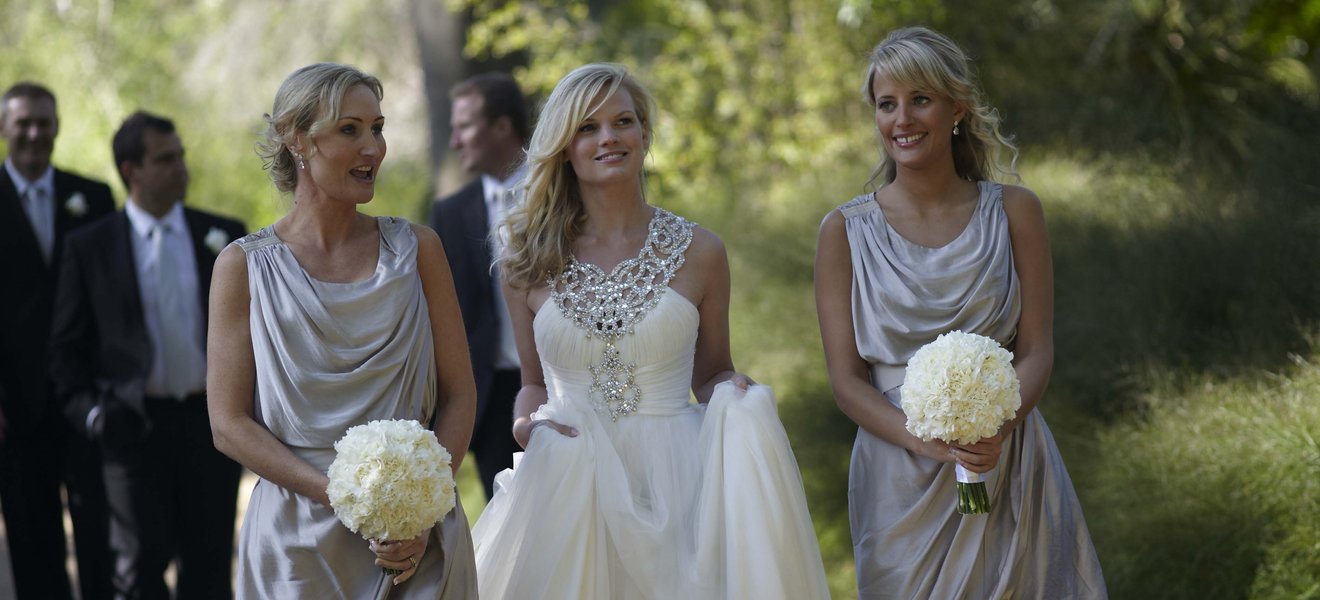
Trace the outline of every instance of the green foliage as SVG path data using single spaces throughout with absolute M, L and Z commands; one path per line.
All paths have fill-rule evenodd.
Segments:
M 977 0 L 885 2 L 858 0 L 815 2 L 784 0 L 707 1 L 657 0 L 624 3 L 536 1 L 489 4 L 467 0 L 477 17 L 467 50 L 475 56 L 528 50 L 532 61 L 519 77 L 536 91 L 546 92 L 560 76 L 582 63 L 605 60 L 631 64 L 657 97 L 662 112 L 653 168 L 665 192 L 673 185 L 720 191 L 733 199 L 728 211 L 747 203 L 738 192 L 787 173 L 832 171 L 873 160 L 868 111 L 859 97 L 866 52 L 891 28 L 923 23 L 949 34 L 972 54 L 990 99 L 1006 115 L 1008 128 L 1028 143 L 1129 153 L 1137 148 L 1156 159 L 1229 171 L 1243 161 L 1289 164 L 1293 173 L 1313 173 L 1316 160 L 1287 151 L 1289 141 L 1320 136 L 1320 54 L 1320 2 L 1291 0 L 1103 0 L 1045 0 L 991 4 Z
M 840 19 L 856 24 L 867 7 L 853 2 L 842 14 L 838 4 L 800 1 L 695 2 L 684 0 L 607 4 L 582 1 L 509 3 L 497 9 L 471 2 L 479 18 L 470 36 L 469 51 L 477 54 L 531 48 L 531 62 L 518 79 L 542 94 L 571 69 L 588 62 L 611 61 L 630 65 L 656 97 L 660 108 L 653 166 L 661 198 L 689 189 L 704 190 L 704 197 L 723 197 L 722 211 L 771 209 L 762 197 L 768 178 L 797 173 L 833 173 L 863 149 L 873 147 L 869 110 L 861 101 L 860 90 L 865 69 L 864 54 L 876 41 L 874 29 L 840 24 Z M 876 11 L 865 18 L 900 17 L 887 11 Z M 873 162 L 876 157 L 863 155 L 862 162 Z
M 1304 352 L 1311 342 L 1302 334 L 1320 319 L 1320 286 L 1313 275 L 1320 264 L 1320 250 L 1313 242 L 1320 223 L 1320 208 L 1304 197 L 1272 198 L 1273 190 L 1222 186 L 1221 179 L 1128 160 L 1105 158 L 1068 159 L 1057 154 L 1028 170 L 1027 179 L 1046 198 L 1056 266 L 1056 390 L 1065 387 L 1071 396 L 1098 411 L 1110 413 L 1133 409 L 1135 388 L 1148 373 L 1187 370 L 1229 374 L 1277 366 L 1286 352 Z
M 475 460 L 465 460 L 456 474 L 457 492 L 461 501 L 464 512 L 470 523 L 475 523 L 488 500 L 485 496 L 485 491 L 475 464 Z
M 254 229 L 274 221 L 286 211 L 286 203 L 271 185 L 254 150 L 277 87 L 287 74 L 303 65 L 324 60 L 352 63 L 383 78 L 386 94 L 382 107 L 389 121 L 390 157 L 385 164 L 376 200 L 366 210 L 375 214 L 397 214 L 416 219 L 427 183 L 425 149 L 428 141 L 406 133 L 422 130 L 415 49 L 396 32 L 408 30 L 406 3 L 401 1 L 324 3 L 302 0 L 272 4 L 229 0 L 182 3 L 170 0 L 137 0 L 113 2 L 28 2 L 9 0 L 0 2 L 0 39 L 5 39 L 6 59 L 0 63 L 0 88 L 19 80 L 36 80 L 50 87 L 58 97 L 61 126 L 54 158 L 56 164 L 106 181 L 124 196 L 110 153 L 110 139 L 120 122 L 133 110 L 142 109 L 174 119 L 187 150 L 192 181 L 188 204 L 238 217 Z M 394 128 L 405 135 L 393 138 Z
M 1147 415 L 1124 420 L 1100 435 L 1100 452 L 1106 455 L 1099 472 L 1088 478 L 1088 494 L 1099 509 L 1087 511 L 1114 598 L 1316 598 L 1320 587 L 1320 448 L 1315 441 L 1320 420 L 1320 368 L 1314 355 L 1309 361 L 1300 359 L 1281 376 L 1256 376 L 1230 382 L 1207 376 L 1156 384 Z
M 1320 288 L 1313 282 L 1320 255 L 1313 241 L 1320 232 L 1320 208 L 1307 198 L 1271 198 L 1272 188 L 1221 187 L 1219 177 L 1152 165 L 1142 160 L 1055 154 L 1023 173 L 1046 202 L 1056 267 L 1056 367 L 1046 410 L 1079 490 L 1113 598 L 1313 597 L 1320 550 L 1315 544 L 1317 488 L 1313 431 L 1319 420 L 1314 401 L 1320 373 L 1312 361 L 1294 365 L 1288 357 L 1315 355 L 1316 339 L 1308 334 L 1320 326 Z
M 1009 44 L 980 45 L 983 63 L 993 64 L 996 74 L 1030 60 L 1033 82 L 1002 88 L 1001 104 L 1016 118 L 1016 129 L 1041 141 L 1129 152 L 1134 141 L 1144 150 L 1190 162 L 1213 162 L 1216 168 L 1228 167 L 1258 152 L 1281 156 L 1279 141 L 1319 132 L 1314 110 L 1320 103 L 1316 47 L 1320 37 L 1320 3 L 1309 1 L 1263 0 L 1105 0 L 1056 0 L 1020 4 L 1019 18 L 1030 35 Z

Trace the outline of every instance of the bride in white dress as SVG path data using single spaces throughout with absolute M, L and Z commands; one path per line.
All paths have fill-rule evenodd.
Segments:
M 654 110 L 651 96 L 620 66 L 599 64 L 580 67 L 560 81 L 546 102 L 528 152 L 529 172 L 524 206 L 509 217 L 507 248 L 499 264 L 522 364 L 523 384 L 515 405 L 514 436 L 527 451 L 515 456 L 515 467 L 496 476 L 496 492 L 473 529 L 480 593 L 484 599 L 519 598 L 608 599 L 825 598 L 828 590 L 797 467 L 768 389 L 735 372 L 729 350 L 728 313 L 730 279 L 725 249 L 716 235 L 645 201 L 642 172 L 651 139 Z

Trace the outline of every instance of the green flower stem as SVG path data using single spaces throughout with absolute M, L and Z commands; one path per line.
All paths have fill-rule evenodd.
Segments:
M 973 514 L 985 514 L 990 512 L 991 505 L 986 487 L 984 482 L 965 483 L 957 481 L 958 501 L 957 509 L 960 514 L 968 515 Z

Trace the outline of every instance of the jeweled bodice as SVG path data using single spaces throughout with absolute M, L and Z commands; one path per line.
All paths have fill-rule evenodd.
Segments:
M 608 273 L 596 266 L 572 259 L 558 278 L 547 282 L 551 292 L 550 300 L 558 309 L 559 316 L 576 328 L 578 335 L 600 347 L 585 368 L 590 380 L 586 393 L 594 409 L 615 419 L 637 411 L 648 387 L 638 379 L 639 371 L 647 366 L 635 352 L 627 351 L 632 344 L 621 344 L 621 338 L 637 336 L 639 323 L 668 296 L 668 284 L 684 262 L 684 254 L 692 239 L 693 223 L 657 208 L 649 226 L 648 236 L 638 256 L 624 261 Z M 549 358 L 542 344 L 538 330 L 538 344 L 544 360 Z M 690 374 L 692 358 L 688 356 L 686 369 Z M 695 344 L 695 326 L 691 337 Z M 695 308 L 681 298 L 695 312 Z

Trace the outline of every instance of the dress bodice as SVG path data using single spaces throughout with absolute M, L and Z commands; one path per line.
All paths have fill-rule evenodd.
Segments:
M 542 358 L 550 404 L 586 403 L 594 410 L 615 420 L 643 410 L 650 414 L 671 414 L 687 406 L 699 314 L 694 305 L 668 286 L 685 261 L 685 253 L 692 239 L 693 223 L 657 207 L 648 225 L 648 235 L 637 256 L 618 263 L 610 272 L 572 257 L 559 277 L 548 280 L 550 298 L 537 314 L 534 324 L 535 341 Z
M 642 401 L 637 408 L 636 414 L 668 414 L 687 409 L 699 319 L 697 308 L 674 289 L 664 289 L 657 304 L 635 326 L 634 333 L 621 336 L 614 344 L 625 362 L 636 364 L 633 383 L 640 390 Z M 592 367 L 600 362 L 607 345 L 607 340 L 588 336 L 549 301 L 537 312 L 534 323 L 535 342 L 539 351 L 550 403 L 575 405 L 582 410 L 596 410 L 589 392 L 593 382 Z
M 870 193 L 859 196 L 841 207 L 852 260 L 852 305 L 856 342 L 860 355 L 871 364 L 873 383 L 883 391 L 901 385 L 907 362 L 920 347 L 949 331 L 958 330 L 992 337 L 1008 348 L 1014 342 L 1021 309 L 1020 291 L 1000 184 L 981 181 L 976 209 L 964 230 L 952 242 L 935 249 L 907 240 L 885 220 L 883 211 Z
M 255 410 L 257 419 L 304 458 L 325 469 L 334 456 L 332 447 L 348 427 L 377 419 L 408 418 L 426 422 L 434 405 L 436 383 L 429 313 L 416 267 L 417 240 L 407 220 L 381 216 L 377 221 L 380 233 L 379 257 L 376 271 L 366 280 L 347 283 L 324 282 L 309 276 L 271 225 L 236 242 L 246 251 L 250 294 L 250 322 L 256 371 Z

